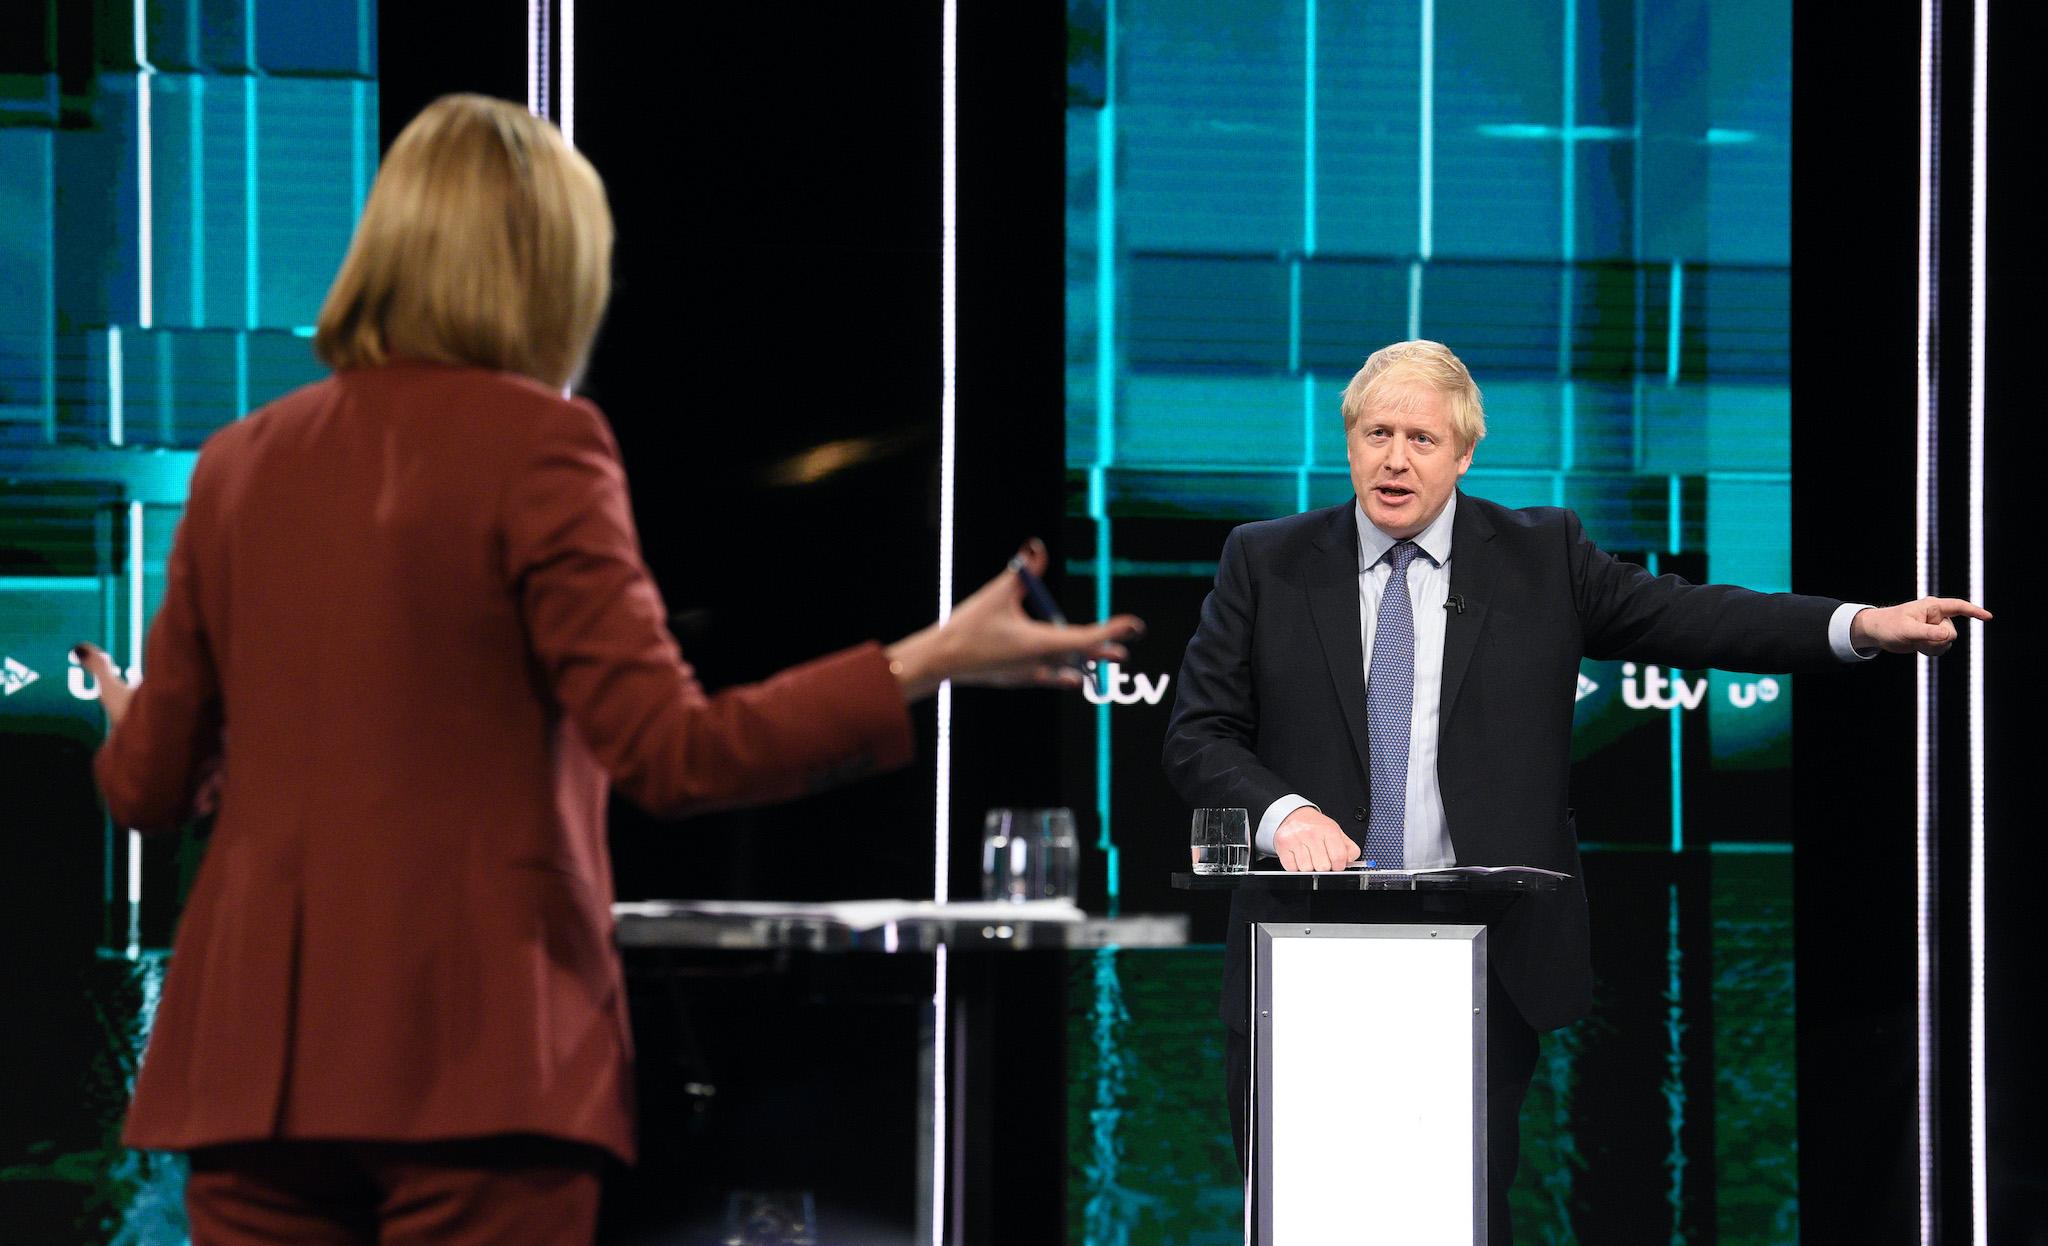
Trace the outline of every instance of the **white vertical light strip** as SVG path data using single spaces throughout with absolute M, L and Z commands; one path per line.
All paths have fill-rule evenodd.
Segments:
M 127 507 L 128 550 L 128 677 L 131 682 L 139 681 L 143 674 L 144 628 L 144 507 L 140 501 L 131 501 Z M 128 952 L 131 960 L 139 954 L 143 851 L 141 834 L 131 829 L 127 837 Z
M 153 326 L 153 164 L 151 79 L 155 71 L 148 58 L 146 22 L 146 0 L 133 0 L 133 49 L 136 62 L 138 213 L 138 321 L 141 328 L 147 329 Z
M 938 581 L 938 618 L 943 624 L 952 613 L 956 471 L 957 279 L 957 0 L 945 0 L 943 7 L 942 74 L 942 161 L 941 312 L 942 358 Z M 952 704 L 950 680 L 938 689 L 934 853 L 936 902 L 948 899 Z
M 566 141 L 574 147 L 575 53 L 575 0 L 561 0 L 559 39 L 559 127 Z
M 132 500 L 128 505 L 128 533 L 129 611 L 128 630 L 129 650 L 128 677 L 131 682 L 139 680 L 143 673 L 144 633 L 144 503 Z
M 115 446 L 125 445 L 125 416 L 124 407 L 125 371 L 121 325 L 109 325 L 107 333 L 108 405 L 109 414 L 108 445 Z
M 138 325 L 146 330 L 153 326 L 153 274 L 154 270 L 153 209 L 152 95 L 150 72 L 140 72 L 137 76 L 138 178 Z
M 944 0 L 942 7 L 942 61 L 941 310 L 942 360 L 938 580 L 938 615 L 942 624 L 951 617 L 953 590 L 957 390 L 957 72 L 958 0 Z M 944 1246 L 947 1226 L 947 1119 L 948 971 L 947 948 L 942 944 L 936 950 L 934 960 L 930 1213 L 932 1246 Z M 948 898 L 952 708 L 952 687 L 949 679 L 938 687 L 935 755 L 934 866 L 934 900 L 943 904 Z
M 1934 181 L 1937 142 L 1935 86 L 1939 0 L 1921 0 L 1918 291 L 1915 475 L 1915 595 L 1930 593 L 1933 519 L 1930 494 L 1934 469 L 1932 437 L 1936 396 L 1934 343 L 1937 258 L 1935 250 L 1936 200 Z M 1916 883 L 1916 1082 L 1919 1239 L 1922 1246 L 1934 1246 L 1933 926 L 1932 741 L 1930 730 L 1933 690 L 1931 663 L 1916 659 L 1915 720 L 1916 760 L 1915 861 Z
M 548 63 L 547 28 L 550 17 L 548 0 L 527 0 L 527 107 L 530 113 L 545 118 L 549 114 L 547 85 Z
M 1970 800 L 1969 927 L 1970 955 L 1970 1087 L 1972 1180 L 1972 1242 L 1977 1246 L 1988 1245 L 1988 1169 L 1985 958 L 1987 953 L 1985 891 L 1987 840 L 1983 624 L 1977 620 L 1965 620 L 1968 693 Z M 1981 604 L 1986 598 L 1984 578 L 1984 488 L 1988 167 L 1988 0 L 1974 0 L 1972 59 L 1973 85 L 1971 289 L 1971 353 L 1969 429 L 1969 600 Z

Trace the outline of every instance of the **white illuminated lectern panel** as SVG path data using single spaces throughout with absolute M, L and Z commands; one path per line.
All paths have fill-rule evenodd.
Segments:
M 1484 925 L 1260 924 L 1253 926 L 1252 1198 L 1247 1201 L 1250 1239 L 1257 1246 L 1472 1246 L 1486 1241 L 1486 934 Z

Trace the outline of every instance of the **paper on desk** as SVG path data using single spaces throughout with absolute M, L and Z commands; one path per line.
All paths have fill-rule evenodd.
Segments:
M 917 919 L 1002 922 L 1031 921 L 1080 921 L 1085 915 L 1075 903 L 1067 900 L 936 902 L 929 900 L 878 899 L 808 903 L 788 901 L 733 901 L 680 899 L 616 903 L 613 907 L 614 915 L 658 917 L 687 914 L 828 922 L 859 930 L 877 929 L 890 923 Z

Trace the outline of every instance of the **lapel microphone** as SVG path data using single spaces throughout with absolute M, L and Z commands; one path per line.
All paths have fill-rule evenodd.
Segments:
M 1461 615 L 1466 612 L 1466 602 L 1462 594 L 1451 594 L 1443 606 L 1447 610 L 1452 610 Z

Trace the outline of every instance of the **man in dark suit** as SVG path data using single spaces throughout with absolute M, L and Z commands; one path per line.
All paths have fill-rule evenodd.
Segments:
M 1942 653 L 1955 639 L 1954 615 L 1990 616 L 1969 602 L 1934 598 L 1881 610 L 1812 597 L 1690 584 L 1618 561 L 1589 541 L 1572 511 L 1556 508 L 1508 509 L 1457 491 L 1485 429 L 1480 392 L 1462 363 L 1443 345 L 1417 340 L 1375 352 L 1348 387 L 1342 405 L 1355 499 L 1339 506 L 1239 527 L 1226 540 L 1215 585 L 1185 656 L 1163 754 L 1169 780 L 1191 806 L 1245 807 L 1256 821 L 1255 850 L 1291 870 L 1341 870 L 1364 854 L 1377 867 L 1421 869 L 1452 865 L 1534 865 L 1572 876 L 1557 894 L 1525 896 L 1491 924 L 1489 939 L 1489 1221 L 1494 1242 L 1511 1241 L 1506 1198 L 1518 1158 L 1518 1112 L 1537 1058 L 1536 1033 L 1580 1018 L 1592 1002 L 1586 906 L 1567 790 L 1576 681 L 1583 657 L 1765 673 L 1826 668 L 1886 651 Z M 1233 892 L 1222 995 L 1233 1133 L 1243 1163 L 1248 1049 L 1245 987 L 1250 923 L 1311 917 L 1305 893 Z

